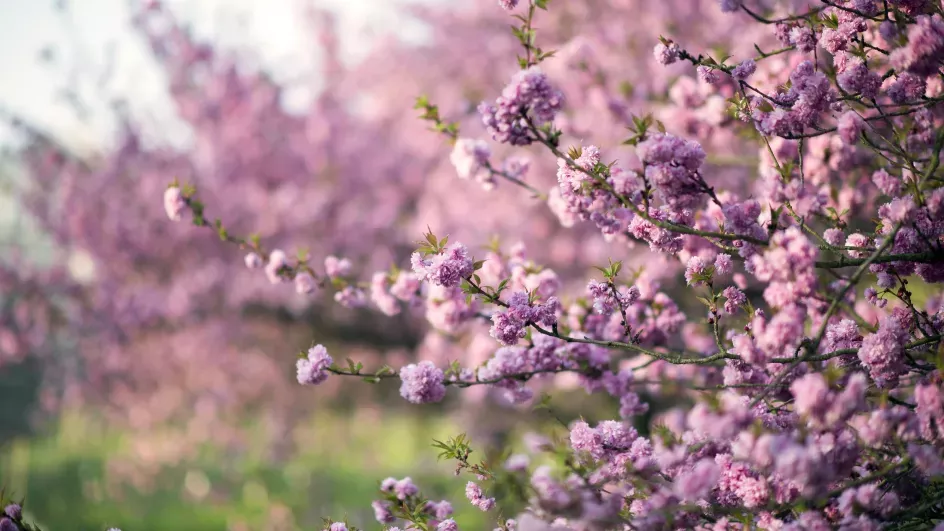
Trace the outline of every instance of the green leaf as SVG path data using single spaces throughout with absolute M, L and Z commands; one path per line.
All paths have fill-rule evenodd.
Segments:
M 532 410 L 550 409 L 551 395 L 547 393 L 542 393 L 540 398 L 538 402 L 532 407 Z

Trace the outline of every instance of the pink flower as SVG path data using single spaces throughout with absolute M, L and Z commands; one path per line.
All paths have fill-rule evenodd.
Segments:
M 731 75 L 737 80 L 745 80 L 752 76 L 756 70 L 756 62 L 752 59 L 746 59 L 735 67 L 731 72 Z
M 711 280 L 711 274 L 708 263 L 705 260 L 698 256 L 692 256 L 686 265 L 685 276 L 686 283 L 691 286 L 696 286 L 705 284 Z
M 300 384 L 307 385 L 316 385 L 327 379 L 328 375 L 327 369 L 331 366 L 333 360 L 324 346 L 319 344 L 309 349 L 307 357 L 297 360 L 297 379 Z
M 439 254 L 424 257 L 418 253 L 413 253 L 411 260 L 414 272 L 421 278 L 439 286 L 450 287 L 458 285 L 462 279 L 472 274 L 473 270 L 473 263 L 465 246 L 459 243 L 455 243 L 450 245 Z
M 483 511 L 488 511 L 494 507 L 495 503 L 495 498 L 486 498 L 481 488 L 475 483 L 471 481 L 467 483 L 466 490 L 466 496 L 473 505 Z
M 179 221 L 181 218 L 182 212 L 186 209 L 187 203 L 183 196 L 179 187 L 173 186 L 165 189 L 164 200 L 164 208 L 169 219 L 173 221 Z
M 265 272 L 269 280 L 272 284 L 276 284 L 288 281 L 287 277 L 282 275 L 282 269 L 288 266 L 287 257 L 283 251 L 276 249 L 271 252 L 267 263 L 265 267 Z
M 695 464 L 693 469 L 678 476 L 673 483 L 676 494 L 684 500 L 695 501 L 704 498 L 712 488 L 714 488 L 720 476 L 721 471 L 718 465 L 711 459 L 704 459 Z
M 864 122 L 855 111 L 850 110 L 841 115 L 837 123 L 837 128 L 839 136 L 845 144 L 852 145 L 857 143 L 864 127 Z
M 400 371 L 401 384 L 400 391 L 401 396 L 410 402 L 418 404 L 442 401 L 445 395 L 444 376 L 443 370 L 439 369 L 430 361 L 422 361 L 421 363 L 404 366 Z
M 256 252 L 250 252 L 245 255 L 244 261 L 247 268 L 252 269 L 257 269 L 262 267 L 263 263 L 262 259 Z
M 730 274 L 733 270 L 733 264 L 732 257 L 728 254 L 723 253 L 718 255 L 715 259 L 714 266 L 714 272 L 720 275 L 726 275 Z
M 471 179 L 482 183 L 487 190 L 494 187 L 495 181 L 487 167 L 491 150 L 485 141 L 467 138 L 458 139 L 450 156 L 451 163 L 455 166 L 458 176 L 462 179 Z
M 664 65 L 669 65 L 675 63 L 678 59 L 681 51 L 679 45 L 673 42 L 665 43 L 660 42 L 654 47 L 653 54 L 659 64 Z
M 316 288 L 315 282 L 312 276 L 308 273 L 303 271 L 296 274 L 294 281 L 297 294 L 310 294 L 314 292 Z
M 337 278 L 349 276 L 351 272 L 351 262 L 346 258 L 341 258 L 331 255 L 325 258 L 325 271 L 327 276 L 331 278 Z

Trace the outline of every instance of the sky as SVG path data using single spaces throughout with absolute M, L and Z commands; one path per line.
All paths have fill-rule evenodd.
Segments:
M 129 25 L 131 0 L 0 0 L 0 57 L 4 63 L 0 80 L 0 113 L 13 113 L 52 133 L 79 149 L 95 149 L 101 147 L 115 127 L 108 117 L 106 101 L 131 92 L 148 119 L 167 119 L 173 112 L 162 90 L 162 81 L 143 43 Z M 306 30 L 303 7 L 311 5 L 336 11 L 343 35 L 353 36 L 342 43 L 345 59 L 355 62 L 370 41 L 370 36 L 394 30 L 404 39 L 423 39 L 425 29 L 402 13 L 401 4 L 444 0 L 163 0 L 178 17 L 190 23 L 199 37 L 252 51 L 277 80 L 290 80 L 316 69 L 317 45 Z M 307 90 L 290 92 L 287 104 L 302 106 L 310 96 Z M 80 101 L 92 102 L 93 107 L 76 112 L 67 89 L 78 92 Z M 15 139 L 10 130 L 0 127 L 0 145 L 10 145 Z
M 112 99 L 133 94 L 133 117 L 141 124 L 145 137 L 150 130 L 157 142 L 187 145 L 187 126 L 174 119 L 174 110 L 164 90 L 166 86 L 143 41 L 135 34 L 129 22 L 133 0 L 0 0 L 0 132 L 0 150 L 17 147 L 22 139 L 7 124 L 6 116 L 13 115 L 51 135 L 77 153 L 92 154 L 106 150 L 117 128 L 107 103 Z M 422 41 L 426 29 L 403 13 L 403 4 L 446 2 L 450 0 L 161 0 L 177 17 L 191 25 L 198 37 L 252 53 L 271 76 L 291 88 L 291 80 L 317 70 L 318 46 L 307 27 L 303 9 L 309 5 L 335 11 L 342 36 L 342 56 L 352 63 L 367 50 L 372 37 L 394 31 L 406 40 Z M 0 256 L 12 245 L 22 250 L 22 242 L 29 241 L 29 253 L 41 261 L 49 244 L 41 242 L 29 219 L 24 217 L 18 200 L 17 171 L 0 157 Z M 312 94 L 308 84 L 305 88 L 286 91 L 286 105 L 303 109 Z M 91 106 L 78 108 L 69 101 L 82 101 Z M 70 91 L 77 93 L 80 98 L 70 98 Z

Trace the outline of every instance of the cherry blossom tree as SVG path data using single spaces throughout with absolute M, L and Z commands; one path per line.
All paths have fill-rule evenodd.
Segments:
M 393 385 L 414 408 L 452 400 L 471 410 L 483 390 L 510 409 L 555 412 L 554 395 L 573 383 L 613 405 L 613 419 L 576 420 L 522 440 L 524 449 L 501 460 L 473 458 L 473 443 L 463 434 L 433 444 L 467 481 L 466 500 L 429 500 L 412 478 L 384 478 L 371 508 L 385 529 L 456 530 L 453 502 L 495 514 L 495 529 L 928 529 L 940 524 L 944 508 L 944 384 L 940 346 L 944 315 L 939 284 L 944 278 L 944 189 L 941 175 L 944 6 L 931 0 L 668 1 L 657 4 L 504 0 L 475 3 L 466 10 L 420 12 L 435 33 L 428 48 L 385 46 L 356 69 L 330 71 L 328 87 L 304 119 L 286 114 L 276 105 L 278 88 L 261 76 L 245 78 L 172 25 L 148 26 L 163 10 L 142 13 L 141 28 L 168 69 L 181 112 L 199 133 L 192 154 L 142 150 L 130 129 L 123 147 L 89 170 L 38 139 L 29 157 L 39 185 L 29 204 L 62 245 L 83 245 L 100 261 L 102 278 L 66 301 L 88 304 L 100 320 L 75 324 L 98 332 L 82 351 L 94 369 L 148 378 L 127 347 L 189 340 L 205 327 L 229 340 L 227 317 L 250 302 L 333 301 L 365 330 L 384 328 L 384 318 L 404 319 L 426 335 L 412 359 L 396 364 L 351 356 L 319 341 L 300 345 L 295 367 L 300 387 Z M 221 372 L 221 392 L 245 378 L 215 355 L 192 361 Z M 52 312 L 60 301 L 39 296 L 35 308 Z M 328 520 L 326 530 L 352 529 L 350 523 Z M 54 199 L 49 189 L 64 183 L 66 200 Z M 253 362 L 236 348 L 226 359 Z M 134 215 L 113 205 L 142 205 Z

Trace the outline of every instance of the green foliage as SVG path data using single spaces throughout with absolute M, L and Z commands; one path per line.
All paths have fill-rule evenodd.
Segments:
M 715 269 L 714 265 L 709 265 L 701 272 L 696 272 L 692 274 L 692 284 L 695 285 L 698 283 L 703 283 L 711 285 Z M 709 307 L 713 306 L 714 302 L 709 300 L 707 304 Z M 700 296 L 699 299 L 703 299 Z
M 141 492 L 130 486 L 110 486 L 106 472 L 109 460 L 130 455 L 127 434 L 104 429 L 88 416 L 65 415 L 55 433 L 30 440 L 21 438 L 0 451 L 0 486 L 6 487 L 7 499 L 24 500 L 24 519 L 43 531 L 103 531 L 112 526 L 128 531 L 218 531 L 235 528 L 240 523 L 247 529 L 273 529 L 266 524 L 280 511 L 292 515 L 295 524 L 284 529 L 299 530 L 321 529 L 322 516 L 345 521 L 361 529 L 377 529 L 369 502 L 382 497 L 377 489 L 377 477 L 411 475 L 429 499 L 452 499 L 456 510 L 455 518 L 463 529 L 489 529 L 489 516 L 462 502 L 465 482 L 450 475 L 448 467 L 438 464 L 428 442 L 456 430 L 447 420 L 385 412 L 383 424 L 352 422 L 348 416 L 321 409 L 293 430 L 299 446 L 290 456 L 277 462 L 266 457 L 268 444 L 260 439 L 237 454 L 210 447 L 204 448 L 195 460 L 170 467 L 156 477 L 152 488 Z M 213 489 L 204 496 L 195 496 L 188 485 L 187 476 L 204 478 Z
M 730 116 L 735 119 L 738 119 L 742 116 L 747 116 L 751 114 L 750 104 L 750 100 L 745 97 L 742 93 L 738 92 L 726 101 L 730 102 L 729 112 Z
M 463 461 L 467 460 L 472 451 L 465 433 L 460 435 L 450 438 L 445 442 L 434 439 L 433 447 L 441 450 L 438 456 L 441 459 L 451 460 L 454 459 Z
M 497 287 L 486 286 L 482 286 L 480 277 L 475 273 L 472 277 L 474 284 L 466 280 L 462 281 L 461 286 L 462 292 L 466 294 L 466 299 L 467 303 L 471 301 L 474 296 L 481 295 L 487 302 L 498 302 L 503 291 L 508 288 L 509 279 L 502 279 Z
M 611 283 L 615 281 L 615 280 L 622 268 L 622 261 L 618 261 L 614 262 L 610 258 L 608 267 L 604 268 L 596 266 L 594 268 L 602 272 L 603 275 L 606 280 Z
M 541 9 L 546 11 L 549 0 L 532 0 L 529 5 L 527 16 L 518 14 L 511 16 L 515 19 L 521 22 L 521 26 L 511 26 L 513 35 L 518 39 L 525 51 L 526 55 L 517 57 L 518 62 L 520 69 L 526 69 L 531 66 L 539 64 L 544 60 L 554 55 L 555 51 L 545 51 L 536 45 L 537 39 L 536 40 L 537 33 L 533 25 L 534 17 L 536 13 L 536 9 Z
M 426 95 L 421 95 L 415 100 L 414 109 L 423 111 L 419 118 L 432 123 L 430 130 L 447 135 L 453 143 L 457 140 L 459 132 L 459 126 L 458 122 L 444 122 L 439 112 L 438 106 L 431 103 Z
M 462 470 L 467 470 L 479 477 L 490 478 L 494 477 L 490 465 L 484 459 L 479 463 L 470 463 L 469 458 L 473 451 L 468 438 L 464 433 L 445 440 L 445 442 L 433 439 L 433 447 L 439 450 L 438 458 L 441 460 L 451 460 L 456 461 L 455 475 L 459 475 Z
M 418 250 L 424 257 L 442 253 L 448 243 L 448 236 L 442 238 L 437 240 L 437 236 L 428 229 L 428 231 L 424 236 L 426 240 L 417 242 Z
M 633 134 L 627 140 L 623 141 L 623 145 L 629 145 L 636 146 L 648 136 L 652 127 L 655 126 L 660 133 L 665 133 L 666 129 L 664 125 L 661 121 L 655 120 L 651 114 L 647 114 L 642 117 L 632 115 L 633 126 L 628 128 Z
M 396 374 L 396 372 L 393 368 L 388 365 L 385 365 L 382 367 L 372 375 L 362 377 L 364 382 L 375 384 L 380 382 L 384 377 L 390 376 Z

